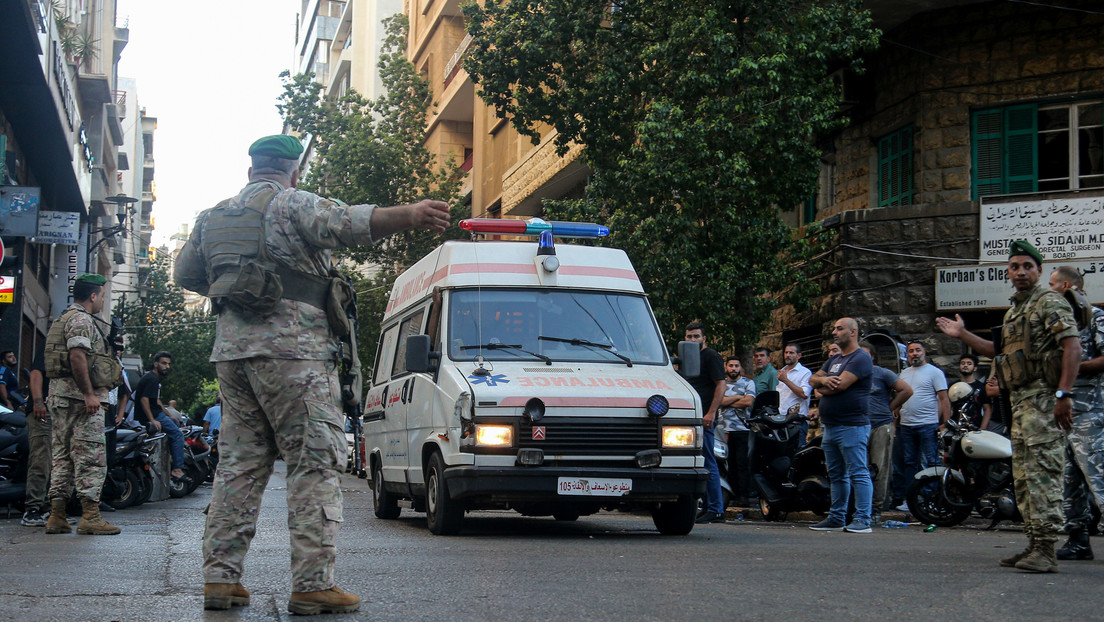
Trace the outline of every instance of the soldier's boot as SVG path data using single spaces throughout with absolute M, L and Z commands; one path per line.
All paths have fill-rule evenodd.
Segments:
M 360 604 L 360 599 L 356 595 L 345 592 L 336 586 L 327 590 L 308 592 L 293 592 L 288 603 L 289 612 L 302 615 L 313 615 L 321 613 L 342 613 L 358 611 Z
M 82 499 L 83 514 L 77 525 L 77 533 L 84 535 L 116 535 L 120 533 L 120 529 L 110 524 L 100 515 L 99 502 Z
M 1057 560 L 1054 548 L 1054 542 L 1050 541 L 1044 541 L 1038 540 L 1035 544 L 1034 548 L 1029 555 L 1019 561 L 1015 564 L 1015 568 L 1026 571 L 1036 573 L 1058 572 L 1058 567 Z
M 64 534 L 71 533 L 72 529 L 67 520 L 66 499 L 52 499 L 50 514 L 45 526 L 45 533 L 50 534 Z
M 1060 560 L 1093 560 L 1094 556 L 1091 547 L 1088 531 L 1084 528 L 1072 528 L 1069 533 L 1069 537 L 1064 546 L 1056 551 L 1056 557 Z
M 211 610 L 224 610 L 236 606 L 247 606 L 250 602 L 250 593 L 239 583 L 204 583 L 204 609 Z
M 1035 547 L 1035 540 L 1029 537 L 1028 544 L 1024 551 L 1000 560 L 998 564 L 1002 567 L 1014 567 L 1022 560 L 1030 555 L 1033 551 Z

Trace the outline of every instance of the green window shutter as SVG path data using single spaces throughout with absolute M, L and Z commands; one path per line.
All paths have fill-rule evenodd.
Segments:
M 908 205 L 913 203 L 913 127 L 909 126 L 883 137 L 878 144 L 878 207 Z
M 1017 193 L 1036 192 L 1038 187 L 1037 106 L 1033 104 L 1008 107 L 1004 109 L 1004 137 L 1005 146 L 1004 193 Z
M 982 196 L 1002 194 L 1003 190 L 1003 116 L 1002 109 L 974 111 L 972 118 L 972 144 L 973 178 L 972 198 L 975 200 Z

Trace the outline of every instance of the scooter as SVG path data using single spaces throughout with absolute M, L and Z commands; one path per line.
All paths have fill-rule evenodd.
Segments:
M 779 398 L 777 391 L 769 391 L 758 395 L 744 422 L 752 433 L 749 462 L 753 481 L 758 491 L 763 518 L 768 521 L 783 521 L 790 511 L 810 510 L 819 514 L 826 514 L 831 506 L 830 486 L 825 458 L 819 436 L 798 451 L 800 429 L 799 422 L 805 419 L 796 405 L 784 414 L 778 412 Z
M 946 421 L 939 441 L 944 453 L 944 465 L 925 469 L 917 473 L 906 494 L 909 510 L 920 522 L 941 526 L 952 526 L 963 522 L 974 510 L 992 522 L 987 529 L 992 529 L 1003 520 L 1022 521 L 1015 499 L 1011 465 L 1012 447 L 1010 439 L 994 432 L 978 429 L 972 424 L 970 415 L 965 409 L 975 401 L 970 398 L 954 419 Z M 948 393 L 953 394 L 972 391 L 967 384 L 964 390 L 959 382 L 952 386 Z
M 145 428 L 140 426 L 135 429 L 120 428 L 112 426 L 105 429 L 107 448 L 107 473 L 101 498 L 110 505 L 118 509 L 139 505 L 149 499 L 153 485 L 150 457 L 160 439 L 164 437 L 164 432 L 149 436 Z
M 722 499 L 722 508 L 727 508 L 731 506 L 735 496 L 729 481 L 729 469 L 728 460 L 729 448 L 727 443 L 724 438 L 725 433 L 721 430 L 715 431 L 714 442 L 714 455 L 719 471 Z M 700 514 L 706 509 L 706 497 L 699 497 L 697 503 L 697 513 Z
M 180 498 L 191 494 L 214 471 L 210 458 L 212 452 L 210 443 L 205 436 L 200 426 L 186 426 L 180 427 L 185 439 L 184 466 L 184 477 L 170 480 L 169 491 L 172 498 Z
M 25 417 L 23 413 L 0 406 L 0 506 L 9 506 L 22 507 L 26 492 L 26 478 L 28 466 L 29 446 L 28 430 Z

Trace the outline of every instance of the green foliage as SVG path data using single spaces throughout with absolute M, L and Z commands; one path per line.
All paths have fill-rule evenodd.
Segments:
M 703 0 L 557 0 L 488 0 L 483 7 L 470 3 L 463 8 L 474 40 L 464 66 L 479 84 L 481 97 L 536 143 L 542 123 L 556 127 L 555 144 L 562 154 L 572 142 L 584 144 L 583 160 L 594 170 L 585 200 L 546 204 L 546 217 L 608 222 L 613 232 L 605 243 L 625 249 L 641 276 L 666 336 L 678 339 L 686 322 L 701 319 L 717 345 L 741 347 L 754 342 L 780 297 L 802 303 L 814 290 L 805 275 L 813 275 L 820 233 L 798 237 L 779 219 L 778 207 L 796 206 L 814 191 L 820 155 L 814 139 L 842 125 L 838 112 L 839 89 L 828 77 L 830 67 L 860 68 L 854 56 L 875 46 L 877 34 L 859 0 L 752 0 L 741 2 Z
M 398 205 L 433 197 L 452 203 L 453 223 L 468 213 L 456 200 L 462 174 L 454 157 L 444 166 L 438 166 L 424 144 L 428 111 L 433 104 L 430 86 L 405 57 L 407 24 L 405 16 L 397 15 L 385 20 L 387 35 L 382 49 L 379 67 L 386 94 L 371 102 L 351 89 L 341 98 L 325 97 L 311 74 L 282 74 L 284 89 L 277 106 L 288 127 L 313 138 L 314 157 L 300 188 L 350 204 Z M 379 324 L 393 283 L 398 274 L 447 239 L 461 239 L 464 235 L 454 223 L 443 235 L 421 230 L 409 230 L 389 237 L 378 245 L 339 250 L 338 256 L 346 267 L 370 262 L 382 268 L 375 276 L 356 278 L 360 329 L 358 333 L 360 357 L 366 367 L 372 364 L 379 333 Z
M 183 290 L 170 282 L 168 258 L 160 258 L 154 264 L 145 287 L 145 296 L 139 304 L 125 305 L 115 312 L 121 312 L 125 328 L 126 351 L 141 356 L 144 370 L 151 369 L 154 353 L 167 350 L 173 356 L 170 374 L 162 383 L 161 393 L 163 402 L 167 404 L 170 399 L 176 399 L 181 412 L 190 412 L 204 402 L 203 385 L 216 381 L 214 365 L 208 361 L 214 344 L 214 319 L 204 313 L 190 313 L 185 310 Z

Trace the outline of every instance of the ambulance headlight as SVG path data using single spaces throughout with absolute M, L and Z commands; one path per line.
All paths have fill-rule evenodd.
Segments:
M 691 448 L 696 446 L 696 432 L 694 426 L 663 426 L 662 431 L 662 446 L 665 448 Z
M 477 445 L 484 446 L 511 446 L 512 442 L 513 430 L 512 426 L 504 425 L 477 425 L 475 436 Z
M 649 414 L 656 417 L 663 417 L 669 410 L 669 402 L 664 396 L 657 394 L 648 398 L 646 404 L 646 408 Z

